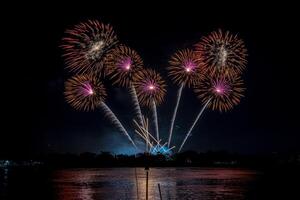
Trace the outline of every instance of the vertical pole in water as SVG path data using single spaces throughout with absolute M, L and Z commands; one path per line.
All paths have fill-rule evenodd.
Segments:
M 146 200 L 148 200 L 148 170 L 146 170 Z
M 158 182 L 159 196 L 160 194 L 160 200 L 162 200 L 162 197 L 160 185 Z
M 148 200 L 148 186 L 149 172 L 149 159 L 148 161 L 149 157 L 148 159 L 149 154 L 147 152 L 145 155 L 145 164 L 146 178 L 146 200 Z
M 137 199 L 138 200 L 139 200 L 139 196 L 138 183 L 137 171 L 135 167 L 135 171 L 136 185 Z

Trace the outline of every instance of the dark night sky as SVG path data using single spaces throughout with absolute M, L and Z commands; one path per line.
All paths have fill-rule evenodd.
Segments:
M 28 9 L 13 12 L 5 18 L 6 36 L 3 40 L 7 47 L 5 58 L 8 71 L 2 74 L 5 86 L 2 94 L 5 101 L 2 105 L 8 120 L 0 136 L 1 148 L 0 155 L 15 155 L 20 153 L 26 155 L 53 152 L 72 152 L 77 153 L 87 151 L 95 152 L 108 151 L 119 153 L 130 153 L 132 149 L 126 137 L 117 132 L 103 116 L 100 111 L 85 113 L 75 111 L 66 104 L 63 97 L 64 81 L 71 75 L 65 70 L 59 46 L 65 29 L 87 19 L 99 19 L 114 26 L 120 41 L 136 49 L 143 58 L 145 65 L 157 69 L 166 77 L 165 69 L 169 57 L 178 49 L 192 46 L 203 35 L 220 28 L 236 33 L 244 40 L 249 53 L 247 69 L 244 74 L 247 90 L 241 104 L 228 113 L 220 113 L 207 110 L 188 142 L 185 148 L 199 151 L 220 150 L 243 153 L 266 153 L 276 151 L 300 150 L 300 134 L 297 124 L 299 120 L 295 115 L 298 104 L 296 91 L 297 87 L 295 68 L 299 67 L 297 55 L 293 56 L 296 39 L 297 18 L 291 6 L 279 5 L 272 7 L 243 4 L 235 8 L 230 5 L 178 5 L 169 6 L 155 5 L 138 5 L 137 9 L 129 5 L 121 5 L 117 10 L 113 5 L 117 2 L 110 4 L 66 6 L 58 5 L 54 6 L 46 5 Z M 180 106 L 174 140 L 177 145 L 183 139 L 185 131 L 201 107 L 199 102 L 191 90 L 185 89 L 183 95 L 182 102 Z M 129 96 L 124 89 L 113 88 L 108 86 L 109 92 L 107 103 L 117 114 L 130 130 L 132 109 Z M 175 103 L 176 88 L 169 83 L 168 92 L 165 102 L 159 109 L 161 133 L 166 139 L 172 109 Z

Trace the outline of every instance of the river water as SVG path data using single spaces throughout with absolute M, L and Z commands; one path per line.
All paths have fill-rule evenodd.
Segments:
M 146 199 L 146 171 L 142 168 L 89 168 L 87 169 L 68 169 L 51 171 L 46 173 L 36 169 L 13 170 L 11 169 L 0 169 L 0 200 L 18 200 L 22 199 L 35 200 L 100 200 L 104 199 L 113 200 Z M 160 184 L 162 199 L 174 199 L 183 200 L 188 199 L 211 200 L 220 200 L 272 199 L 290 199 L 291 191 L 298 191 L 295 189 L 289 189 L 294 185 L 270 175 L 266 182 L 262 178 L 262 173 L 254 170 L 226 168 L 150 168 L 149 172 L 148 189 L 148 200 L 160 199 L 158 184 Z

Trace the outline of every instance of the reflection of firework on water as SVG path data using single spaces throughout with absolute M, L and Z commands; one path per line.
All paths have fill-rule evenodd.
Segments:
M 105 66 L 104 70 L 105 74 L 111 75 L 111 78 L 115 80 L 114 83 L 116 83 L 121 86 L 128 87 L 130 86 L 135 74 L 136 73 L 141 70 L 143 66 L 143 62 L 141 58 L 137 53 L 137 52 L 126 46 L 122 45 L 119 46 L 111 50 L 107 55 L 105 59 Z
M 154 101 L 156 105 L 157 105 L 161 104 L 163 100 L 166 93 L 166 86 L 165 82 L 162 78 L 158 73 L 151 69 L 142 69 L 144 70 L 138 72 L 135 77 L 135 81 L 134 83 L 137 93 L 138 98 L 141 104 L 147 106 L 151 107 Z
M 195 91 L 204 104 L 210 99 L 211 99 L 210 103 L 208 104 L 208 108 L 215 110 L 223 111 L 227 111 L 231 109 L 240 102 L 240 98 L 243 97 L 243 93 L 245 89 L 243 86 L 243 82 L 239 76 L 235 75 L 234 76 L 229 78 L 228 76 L 220 75 L 214 75 L 216 76 L 208 77 L 198 85 L 195 89 Z
M 105 97 L 106 97 L 106 93 L 105 89 L 103 85 L 95 76 L 81 75 L 76 75 L 66 81 L 65 86 L 65 96 L 66 100 L 70 105 L 76 109 L 81 110 L 88 111 L 93 110 L 97 107 L 100 106 L 101 102 L 104 101 Z
M 173 81 L 173 82 L 179 85 L 183 84 L 189 87 L 195 85 L 203 76 L 203 69 L 197 62 L 196 54 L 191 50 L 187 49 L 183 49 L 185 50 L 180 50 L 175 53 L 171 58 L 169 62 L 170 66 L 167 68 L 168 72 L 168 76 L 169 75 Z
M 96 20 L 91 20 L 75 25 L 72 29 L 66 30 L 66 35 L 63 39 L 63 45 L 60 45 L 64 51 L 63 57 L 64 57 L 68 68 L 72 71 L 79 72 L 86 72 L 97 71 L 101 70 L 103 63 L 103 57 L 106 52 L 114 46 L 117 42 L 117 38 L 113 30 L 112 26 L 100 22 Z
M 195 45 L 195 51 L 198 57 L 198 60 L 201 61 L 208 70 L 213 74 L 216 72 L 220 72 L 227 73 L 231 76 L 231 73 L 241 73 L 245 67 L 247 62 L 246 58 L 247 56 L 247 51 L 244 44 L 243 40 L 239 39 L 237 35 L 233 35 L 229 32 L 223 33 L 221 30 L 213 32 L 207 36 L 202 38 L 200 42 Z

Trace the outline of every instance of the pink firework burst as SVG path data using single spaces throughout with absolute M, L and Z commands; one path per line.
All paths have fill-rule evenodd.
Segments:
M 212 92 L 216 93 L 215 94 L 215 95 L 219 95 L 220 96 L 228 94 L 230 92 L 230 88 L 226 80 L 222 78 L 218 78 L 220 79 L 212 80 Z
M 132 82 L 133 81 L 134 81 L 135 74 L 140 71 L 143 67 L 143 62 L 141 58 L 136 51 L 124 45 L 120 45 L 109 51 L 109 52 L 105 58 L 104 71 L 105 74 L 110 76 L 110 78 L 114 80 L 114 84 L 118 84 L 119 86 L 126 87 L 130 87 Z
M 127 71 L 131 69 L 132 61 L 130 57 L 126 57 L 128 58 L 124 58 L 124 60 L 120 61 L 120 64 L 119 62 L 118 67 L 125 71 Z
M 94 110 L 96 108 L 103 102 L 106 96 L 106 91 L 103 85 L 100 80 L 93 76 L 85 75 L 75 75 L 66 81 L 65 86 L 65 96 L 66 100 L 70 105 L 76 109 L 86 111 Z
M 154 101 L 157 105 L 161 103 L 162 103 L 164 97 L 166 92 L 166 87 L 165 82 L 160 75 L 153 70 L 151 69 L 145 69 L 141 71 L 139 72 L 141 73 L 137 73 L 134 85 L 137 91 L 137 95 L 142 105 L 151 106 L 152 102 Z
M 195 91 L 198 97 L 202 100 L 203 104 L 205 104 L 209 101 L 208 107 L 214 110 L 227 111 L 231 109 L 236 105 L 238 105 L 245 89 L 243 86 L 243 82 L 240 77 L 236 75 L 232 76 L 218 75 L 213 76 L 208 76 L 195 87 Z
M 204 70 L 204 69 L 197 61 L 196 53 L 189 49 L 184 49 L 176 52 L 171 58 L 169 62 L 169 66 L 167 68 L 168 72 L 168 76 L 170 76 L 172 80 L 175 84 L 181 85 L 185 85 L 189 87 L 194 85 L 198 82 L 203 78 Z

